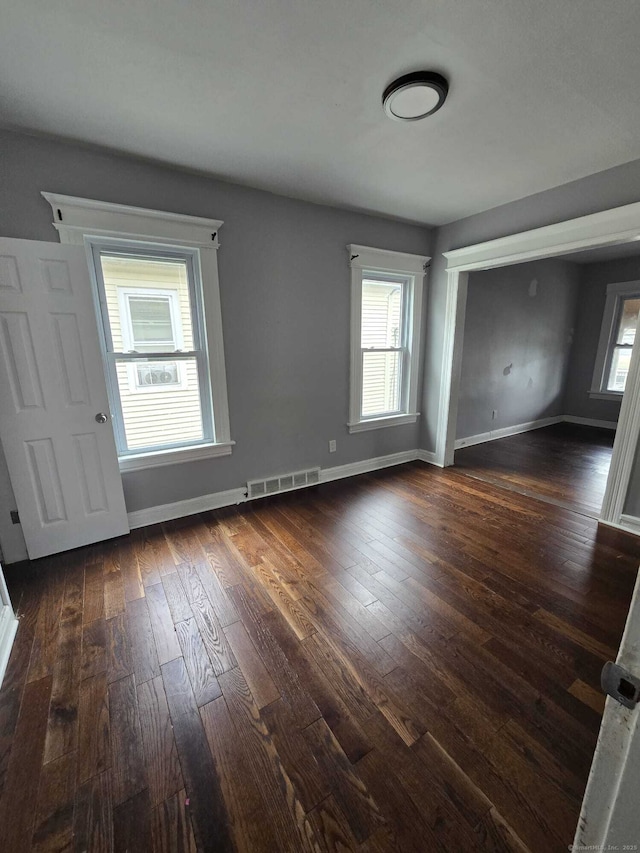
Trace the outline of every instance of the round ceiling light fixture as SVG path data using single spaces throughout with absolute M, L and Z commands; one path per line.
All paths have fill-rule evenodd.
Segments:
M 436 72 L 424 71 L 419 71 L 402 76 L 391 83 L 384 91 L 382 101 L 384 110 L 388 117 L 398 121 L 417 121 L 435 113 L 444 103 L 447 96 L 449 86 L 446 78 Z

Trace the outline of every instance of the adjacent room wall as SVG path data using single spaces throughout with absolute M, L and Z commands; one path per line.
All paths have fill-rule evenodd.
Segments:
M 438 229 L 432 253 L 433 259 L 430 277 L 425 334 L 426 341 L 420 447 L 428 451 L 435 451 L 438 414 L 442 388 L 443 340 L 447 285 L 446 264 L 443 252 L 577 217 L 640 201 L 640 160 L 637 160 L 455 222 Z
M 107 152 L 19 134 L 0 132 L 0 185 L 2 189 L 0 235 L 57 242 L 49 206 L 39 194 L 42 190 L 149 208 L 222 219 L 225 223 L 220 233 L 219 266 L 232 437 L 237 443 L 231 456 L 125 474 L 123 478 L 127 508 L 132 511 L 238 487 L 250 479 L 316 466 L 330 467 L 418 448 L 419 425 L 406 425 L 349 435 L 346 426 L 348 415 L 350 273 L 346 245 L 352 243 L 429 255 L 431 233 L 428 228 L 368 215 L 306 203 Z M 328 454 L 328 440 L 337 439 L 337 453 Z
M 473 273 L 469 279 L 456 438 L 464 438 L 563 414 L 564 398 L 578 294 L 578 265 L 561 260 L 551 259 Z
M 620 400 L 600 400 L 589 396 L 593 375 L 606 298 L 607 284 L 640 280 L 640 257 L 635 257 L 579 265 L 580 275 L 580 287 L 573 348 L 571 355 L 565 400 L 565 414 L 617 423 L 620 409 Z

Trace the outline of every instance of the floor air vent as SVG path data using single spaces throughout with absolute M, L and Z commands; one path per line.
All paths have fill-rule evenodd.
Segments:
M 252 481 L 247 482 L 247 491 L 249 499 L 270 495 L 317 484 L 319 483 L 320 468 L 315 468 L 304 471 L 292 473 L 276 477 Z

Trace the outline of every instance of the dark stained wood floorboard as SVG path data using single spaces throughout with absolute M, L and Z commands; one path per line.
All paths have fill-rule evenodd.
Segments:
M 21 621 L 0 698 L 0 848 L 15 851 L 240 851 L 354 851 L 376 853 L 470 850 L 546 853 L 565 849 L 571 843 L 604 705 L 597 680 L 603 661 L 615 656 L 640 560 L 640 539 L 597 525 L 592 513 L 610 452 L 602 435 L 595 433 L 581 462 L 575 450 L 577 430 L 554 428 L 503 440 L 527 448 L 515 475 L 497 469 L 518 459 L 516 450 L 500 454 L 501 441 L 465 450 L 466 462 L 444 471 L 418 463 L 151 527 L 106 543 L 7 569 L 8 583 Z M 536 480 L 547 484 L 545 501 L 530 496 Z M 481 474 L 495 453 L 494 474 Z
M 534 496 L 597 517 L 601 510 L 613 447 L 615 431 L 566 423 L 561 423 L 529 432 L 458 449 L 455 453 L 455 467 L 469 475 L 512 489 L 526 495 Z

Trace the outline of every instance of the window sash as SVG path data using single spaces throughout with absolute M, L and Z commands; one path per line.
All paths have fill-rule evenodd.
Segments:
M 215 442 L 215 428 L 208 354 L 207 350 L 202 286 L 199 270 L 199 253 L 197 249 L 157 247 L 133 241 L 122 240 L 115 243 L 109 240 L 89 240 L 98 290 L 101 321 L 98 325 L 105 359 L 105 370 L 117 451 L 120 458 L 192 446 L 206 445 Z M 114 350 L 101 259 L 102 253 L 132 258 L 170 260 L 175 259 L 186 263 L 194 350 L 169 351 L 149 353 L 135 352 L 121 352 Z M 133 362 L 137 360 L 148 361 L 178 361 L 190 358 L 196 359 L 201 411 L 203 438 L 196 441 L 190 439 L 184 442 L 128 448 L 116 368 L 117 361 Z M 172 321 L 175 314 L 172 306 Z
M 371 421 L 387 416 L 402 414 L 406 412 L 408 408 L 409 356 L 409 348 L 407 344 L 409 335 L 410 291 L 412 279 L 408 276 L 367 269 L 363 269 L 361 273 L 360 288 L 360 338 L 362 334 L 363 312 L 363 294 L 366 281 L 397 284 L 401 286 L 400 307 L 400 338 L 398 346 L 362 346 L 360 339 L 359 391 L 359 421 Z M 396 352 L 401 354 L 399 361 L 399 382 L 398 408 L 386 409 L 373 413 L 364 414 L 364 360 L 365 354 L 385 353 L 386 352 Z
M 360 397 L 360 417 L 361 421 L 373 420 L 382 417 L 393 415 L 401 414 L 406 411 L 406 383 L 405 379 L 408 356 L 408 347 L 365 347 L 361 348 L 361 367 L 360 374 L 361 378 Z M 393 409 L 383 409 L 375 412 L 364 414 L 363 410 L 364 406 L 364 358 L 366 354 L 388 353 L 386 352 L 399 353 L 400 357 L 398 361 L 398 407 Z

